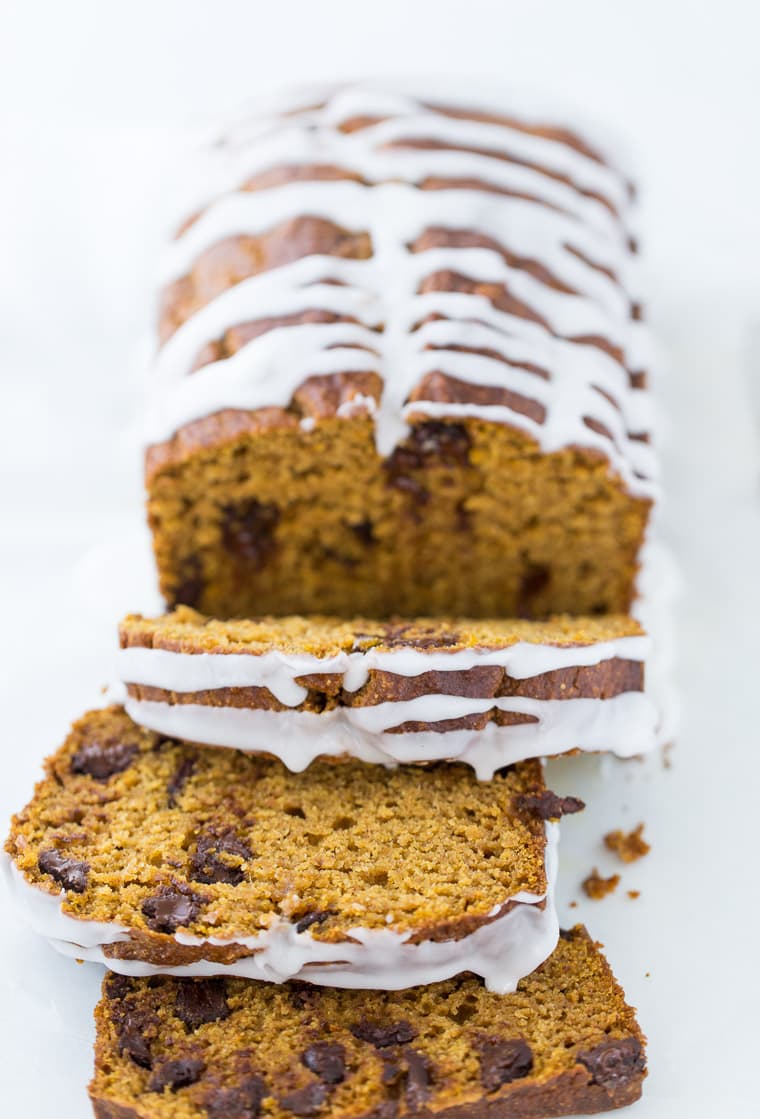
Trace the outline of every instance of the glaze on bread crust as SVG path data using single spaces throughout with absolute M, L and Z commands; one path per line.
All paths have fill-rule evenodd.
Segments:
M 315 760 L 354 758 L 387 765 L 459 760 L 472 766 L 483 780 L 504 766 L 533 757 L 556 755 L 574 750 L 609 751 L 624 757 L 645 752 L 656 744 L 657 716 L 654 702 L 644 690 L 645 664 L 650 645 L 639 624 L 627 617 L 577 618 L 562 615 L 545 621 L 441 619 L 345 620 L 315 616 L 221 620 L 208 618 L 185 606 L 153 620 L 135 614 L 122 620 L 117 672 L 127 692 L 125 707 L 136 723 L 186 741 L 272 754 L 298 772 Z
M 646 341 L 633 275 L 629 183 L 591 142 L 533 117 L 478 112 L 360 86 L 334 91 L 317 106 L 250 120 L 231 130 L 215 150 L 219 189 L 193 216 L 167 251 L 146 465 L 150 520 L 164 597 L 221 617 L 261 614 L 544 616 L 554 612 L 596 614 L 628 611 L 650 505 L 655 494 Z

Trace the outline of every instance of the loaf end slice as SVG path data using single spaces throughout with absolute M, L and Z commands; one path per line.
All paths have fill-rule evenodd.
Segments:
M 294 983 L 279 987 L 236 979 L 132 979 L 108 974 L 96 1013 L 97 1032 L 95 1074 L 89 1089 L 97 1119 L 256 1119 L 260 1114 L 283 1119 L 301 1115 L 348 1119 L 426 1114 L 443 1119 L 537 1117 L 603 1112 L 638 1100 L 646 1073 L 643 1035 L 599 948 L 580 925 L 562 936 L 553 955 L 508 996 L 491 995 L 477 978 L 466 976 L 397 994 L 328 990 Z

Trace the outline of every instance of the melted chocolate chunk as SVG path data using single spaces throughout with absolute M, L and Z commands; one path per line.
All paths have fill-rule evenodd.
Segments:
M 393 459 L 393 468 L 400 472 L 424 468 L 437 460 L 446 464 L 464 466 L 468 465 L 471 440 L 467 429 L 461 424 L 430 420 L 414 425 L 407 439 L 396 448 L 388 460 L 389 465 Z
M 390 1099 L 382 1102 L 377 1107 L 373 1109 L 372 1114 L 373 1119 L 395 1119 L 399 1111 L 399 1105 L 398 1100 Z
M 197 556 L 191 556 L 184 561 L 181 568 L 179 582 L 170 595 L 169 606 L 174 607 L 179 605 L 198 606 L 205 590 L 205 581 L 202 574 L 201 562 Z
M 279 1099 L 280 1107 L 298 1116 L 312 1116 L 322 1107 L 329 1093 L 329 1088 L 327 1084 L 322 1082 L 314 1082 Z
M 78 893 L 83 893 L 87 886 L 89 867 L 88 862 L 72 859 L 56 849 L 48 849 L 40 852 L 38 858 L 38 867 L 41 872 L 49 875 L 66 890 Z
M 279 509 L 273 504 L 260 502 L 254 498 L 243 501 L 225 505 L 221 507 L 222 521 L 222 541 L 226 550 L 243 559 L 255 570 L 261 570 L 266 564 L 275 550 L 276 544 L 274 534 L 280 517 Z
M 408 1106 L 411 1111 L 421 1110 L 430 1096 L 430 1089 L 432 1082 L 432 1064 L 425 1055 L 418 1051 L 410 1048 L 404 1048 L 403 1053 L 407 1066 L 405 1097 Z
M 138 1006 L 130 999 L 126 999 L 114 1008 L 112 1017 L 117 1033 L 117 1046 L 119 1054 L 125 1054 L 138 1066 L 147 1069 L 152 1068 L 151 1044 L 149 1036 L 155 1029 L 157 1022 L 155 1014 Z
M 183 1058 L 164 1061 L 152 1074 L 147 1085 L 148 1091 L 161 1092 L 167 1087 L 173 1092 L 197 1082 L 200 1078 L 205 1068 L 204 1062 L 199 1059 Z
M 335 915 L 336 911 L 328 909 L 326 910 L 315 910 L 307 913 L 299 919 L 296 925 L 296 930 L 299 934 L 315 924 L 321 924 L 331 916 Z
M 311 984 L 297 980 L 291 980 L 287 985 L 287 991 L 289 1000 L 294 1008 L 299 1011 L 304 1010 L 310 1003 L 313 999 L 314 993 L 314 989 Z
M 345 1078 L 346 1071 L 345 1050 L 342 1045 L 323 1042 L 318 1042 L 306 1049 L 301 1057 L 301 1063 L 327 1084 L 336 1084 L 342 1082 Z
M 191 876 L 194 880 L 209 884 L 218 883 L 237 885 L 241 883 L 245 876 L 243 868 L 236 863 L 224 858 L 225 855 L 244 860 L 252 858 L 252 851 L 236 834 L 232 829 L 220 829 L 210 828 L 198 837 L 196 851 L 191 859 Z
M 379 1049 L 394 1045 L 403 1045 L 412 1041 L 417 1035 L 416 1029 L 408 1022 L 404 1020 L 391 1024 L 384 1024 L 363 1019 L 350 1027 L 350 1031 L 357 1039 L 367 1042 Z
M 564 815 L 577 813 L 585 808 L 585 803 L 580 799 L 572 796 L 562 797 L 549 790 L 544 790 L 538 794 L 519 794 L 515 799 L 518 810 L 530 812 L 544 820 L 557 819 Z
M 427 503 L 430 494 L 420 480 L 409 475 L 432 465 L 465 466 L 469 463 L 470 437 L 465 427 L 460 424 L 437 421 L 428 421 L 413 426 L 411 433 L 405 441 L 397 446 L 384 463 L 387 484 L 406 493 L 419 505 Z
M 185 978 L 177 980 L 178 986 L 174 1012 L 192 1031 L 202 1025 L 227 1018 L 230 1012 L 226 997 L 226 984 L 224 978 L 206 978 L 200 979 Z
M 78 774 L 85 774 L 99 781 L 105 781 L 114 775 L 123 771 L 129 766 L 137 754 L 139 749 L 137 744 L 114 737 L 102 741 L 95 739 L 85 741 L 72 757 L 71 764 L 71 771 Z
M 603 1042 L 592 1050 L 579 1053 L 578 1060 L 589 1070 L 593 1082 L 608 1090 L 624 1086 L 637 1077 L 645 1068 L 645 1058 L 641 1044 L 637 1038 L 629 1037 L 621 1039 L 613 1039 Z
M 551 570 L 547 565 L 533 564 L 527 567 L 522 577 L 517 596 L 517 612 L 520 617 L 533 617 L 532 599 L 546 589 L 551 579 Z
M 423 649 L 443 647 L 454 645 L 459 641 L 459 635 L 450 631 L 444 631 L 433 628 L 427 631 L 417 625 L 410 624 L 388 625 L 380 640 L 383 645 L 390 647 L 408 647 L 418 649 Z
M 480 1054 L 480 1074 L 482 1084 L 486 1092 L 494 1091 L 503 1085 L 526 1076 L 531 1072 L 533 1065 L 533 1055 L 530 1047 L 523 1039 L 503 1040 L 497 1037 L 483 1037 L 476 1044 Z
M 167 783 L 167 798 L 168 806 L 172 808 L 176 806 L 177 799 L 183 790 L 185 785 L 194 772 L 197 757 L 189 755 L 182 759 L 174 773 Z
M 376 542 L 373 529 L 373 523 L 368 518 L 361 521 L 350 525 L 352 531 L 360 542 L 366 545 L 370 545 Z
M 232 1088 L 217 1088 L 207 1095 L 204 1102 L 209 1119 L 257 1119 L 261 1111 L 261 1103 L 267 1095 L 267 1086 L 260 1076 L 252 1076 L 245 1080 L 240 1086 Z
M 106 997 L 110 1000 L 122 999 L 130 994 L 132 987 L 132 980 L 127 976 L 116 973 L 108 973 L 106 979 L 104 988 Z
M 204 899 L 194 893 L 189 887 L 175 886 L 161 886 L 154 895 L 143 902 L 142 911 L 149 927 L 155 931 L 166 933 L 174 933 L 178 927 L 191 925 L 200 911 Z

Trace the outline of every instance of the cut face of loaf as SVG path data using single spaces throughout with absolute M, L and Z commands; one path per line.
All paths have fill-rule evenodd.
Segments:
M 471 1116 L 530 1119 L 609 1110 L 638 1100 L 645 1073 L 644 1038 L 602 954 L 581 926 L 562 936 L 552 956 L 508 996 L 493 995 L 472 975 L 401 993 L 334 991 L 295 984 L 279 987 L 227 979 L 136 980 L 107 975 L 96 1014 L 97 1035 L 94 1078 L 89 1089 L 98 1119 L 248 1119 L 328 1115 L 336 1119 L 422 1114 L 449 1119 Z
M 146 465 L 150 521 L 163 592 L 171 606 L 181 602 L 218 616 L 309 612 L 386 617 L 392 614 L 538 617 L 559 611 L 594 615 L 628 610 L 655 483 L 645 338 L 633 275 L 629 183 L 593 144 L 537 116 L 473 111 L 361 86 L 328 94 L 320 105 L 246 122 L 214 150 L 218 194 L 207 198 L 167 251 Z
M 421 619 L 389 621 L 298 616 L 220 621 L 181 607 L 156 620 L 130 615 L 120 625 L 119 677 L 126 688 L 126 709 L 134 721 L 155 731 L 192 742 L 273 755 L 298 772 L 318 758 L 356 759 L 388 765 L 460 760 L 472 766 L 481 779 L 490 779 L 497 770 L 526 758 L 559 754 L 578 749 L 611 751 L 627 757 L 657 745 L 658 709 L 643 687 L 649 642 L 638 623 L 627 617 L 581 618 L 555 617 L 543 622 L 516 620 Z
M 137 727 L 119 707 L 87 713 L 73 728 L 64 746 L 47 762 L 47 773 L 27 808 L 15 818 L 7 845 L 13 890 L 37 930 L 74 958 L 95 959 L 126 973 L 228 974 L 279 982 L 295 977 L 326 985 L 394 989 L 435 981 L 467 970 L 483 976 L 494 990 L 508 991 L 552 952 L 559 934 L 553 900 L 558 816 L 583 807 L 578 799 L 556 796 L 544 787 L 541 765 L 533 760 L 500 772 L 491 782 L 478 782 L 468 768 L 449 764 L 421 770 L 409 766 L 390 771 L 356 762 L 333 766 L 316 763 L 303 774 L 289 774 L 279 762 L 234 751 L 188 746 Z

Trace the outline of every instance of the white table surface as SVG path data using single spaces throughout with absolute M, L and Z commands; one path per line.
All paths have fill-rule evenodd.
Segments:
M 60 744 L 68 722 L 91 704 L 108 676 L 116 620 L 129 609 L 151 608 L 152 589 L 145 573 L 137 427 L 142 388 L 135 347 L 149 315 L 147 295 L 165 215 L 162 184 L 172 168 L 183 124 L 246 99 L 276 81 L 364 73 L 478 73 L 550 91 L 614 122 L 632 138 L 645 185 L 643 218 L 653 319 L 668 361 L 657 385 L 667 423 L 663 448 L 667 494 L 663 529 L 683 569 L 684 591 L 677 608 L 683 725 L 670 765 L 568 760 L 552 767 L 553 784 L 588 800 L 587 812 L 563 823 L 561 902 L 564 921 L 583 920 L 601 941 L 650 1038 L 650 1074 L 643 1102 L 630 1112 L 641 1119 L 757 1116 L 758 1025 L 756 819 L 760 810 L 760 739 L 756 725 L 760 466 L 760 169 L 754 116 L 760 97 L 755 55 L 760 22 L 751 4 L 723 3 L 718 14 L 699 4 L 523 3 L 280 3 L 274 13 L 254 4 L 163 1 L 125 6 L 72 3 L 8 5 L 1 14 L 0 324 L 3 638 L 3 779 L 0 783 L 0 821 L 27 801 L 42 756 Z M 85 1119 L 98 969 L 61 959 L 16 923 L 0 893 L 0 1115 L 34 1119 Z M 620 890 L 600 903 L 584 899 L 579 883 L 590 868 L 619 869 L 601 846 L 603 832 L 642 821 L 653 847 L 649 857 L 623 870 Z

